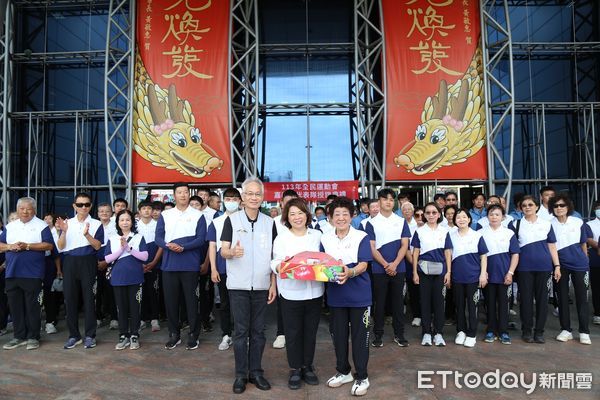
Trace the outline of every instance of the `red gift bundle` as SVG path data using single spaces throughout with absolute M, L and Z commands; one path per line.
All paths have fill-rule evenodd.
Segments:
M 280 268 L 280 277 L 284 279 L 309 280 L 328 282 L 335 282 L 337 274 L 343 272 L 343 264 L 340 260 L 336 260 L 328 254 L 321 252 L 317 252 L 305 251 L 282 261 Z

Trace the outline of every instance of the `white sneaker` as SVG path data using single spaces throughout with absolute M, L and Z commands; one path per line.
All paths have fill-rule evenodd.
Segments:
M 474 337 L 466 337 L 466 338 L 464 341 L 464 346 L 469 348 L 473 348 L 475 346 L 476 342 L 476 338 Z
M 368 378 L 364 378 L 366 379 L 359 380 L 359 379 L 355 380 L 353 385 L 351 389 L 351 394 L 355 396 L 362 396 L 366 394 L 369 387 L 370 386 Z
M 509 311 L 509 315 L 514 316 L 518 315 L 517 314 L 517 312 L 515 310 L 511 309 Z
M 557 306 L 552 312 L 553 316 L 558 317 L 559 315 L 559 310 Z
M 151 331 L 154 332 L 160 331 L 161 327 L 160 329 L 159 321 L 155 319 L 156 320 L 151 320 Z
M 121 337 L 120 335 L 119 341 L 115 347 L 115 350 L 122 350 L 130 346 L 130 339 L 123 335 Z
M 434 337 L 433 342 L 434 340 L 434 345 L 437 346 L 442 347 L 446 345 L 446 344 L 441 334 L 436 334 Z
M 218 347 L 218 351 L 219 350 L 223 351 L 229 349 L 232 343 L 232 340 L 230 336 L 228 335 L 224 335 L 221 342 Z
M 144 321 L 140 321 L 140 325 L 139 330 L 141 331 L 145 329 L 146 327 L 146 322 Z
M 460 331 L 456 336 L 455 340 L 455 344 L 458 345 L 464 345 L 466 337 L 466 334 L 462 331 Z
M 57 333 L 57 330 L 54 324 L 52 323 L 46 323 L 45 328 L 46 333 L 48 334 L 52 334 Z
M 273 348 L 279 349 L 284 348 L 285 348 L 286 343 L 284 335 L 278 335 L 273 343 Z
M 585 333 L 580 333 L 579 338 L 581 344 L 590 345 L 591 345 L 590 335 Z
M 119 328 L 117 320 L 111 320 L 109 326 L 109 330 L 117 330 Z
M 430 334 L 424 334 L 422 340 L 421 345 L 424 346 L 431 346 L 432 344 L 432 339 Z
M 415 327 L 419 327 L 421 324 L 421 318 L 414 318 L 411 323 L 411 325 Z
M 327 386 L 330 387 L 335 388 L 339 387 L 344 384 L 349 383 L 354 381 L 354 379 L 352 374 L 351 372 L 347 374 L 338 373 L 327 381 Z
M 566 342 L 573 339 L 573 337 L 572 333 L 566 330 L 562 330 L 558 336 L 557 335 L 556 340 L 563 342 Z
M 592 319 L 593 324 L 600 325 L 600 316 L 593 316 L 593 321 Z

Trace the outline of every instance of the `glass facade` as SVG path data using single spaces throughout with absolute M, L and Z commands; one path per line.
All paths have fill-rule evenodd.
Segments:
M 11 163 L 10 185 L 16 195 L 25 194 L 27 186 L 54 189 L 33 191 L 44 208 L 52 208 L 62 213 L 69 211 L 74 186 L 93 188 L 95 203 L 109 199 L 102 109 L 104 105 L 104 52 L 106 43 L 107 3 L 87 1 L 39 8 L 20 1 L 15 8 L 15 36 L 13 53 L 14 89 L 10 123 L 12 132 L 10 143 Z M 266 181 L 338 180 L 357 179 L 357 162 L 352 154 L 356 133 L 354 127 L 354 2 L 346 0 L 258 0 L 259 74 L 258 80 L 260 113 L 255 155 L 260 176 Z M 599 97 L 597 81 L 600 74 L 598 52 L 586 50 L 585 43 L 599 42 L 600 7 L 597 1 L 583 0 L 575 2 L 515 2 L 510 8 L 512 38 L 515 48 L 514 71 L 517 106 L 513 192 L 536 193 L 542 183 L 554 183 L 559 190 L 569 190 L 580 209 L 584 207 L 582 183 L 575 181 L 584 175 L 582 140 L 585 112 L 576 106 L 541 109 L 540 103 L 595 102 Z M 509 134 L 505 129 L 496 139 L 496 147 L 506 161 L 509 157 Z M 496 177 L 505 180 L 502 169 L 495 165 Z M 542 145 L 538 134 L 543 126 L 546 139 Z M 568 42 L 577 42 L 580 47 L 576 52 Z M 38 158 L 33 171 L 31 159 Z M 532 43 L 547 43 L 544 48 Z M 595 127 L 600 125 L 595 115 Z M 123 146 L 115 151 L 122 154 Z M 544 166 L 543 153 L 548 161 Z

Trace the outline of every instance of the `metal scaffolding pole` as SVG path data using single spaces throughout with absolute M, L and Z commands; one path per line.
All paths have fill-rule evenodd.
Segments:
M 1 193 L 0 201 L 1 213 L 0 217 L 3 221 L 7 218 L 9 211 L 9 195 L 8 191 L 10 171 L 10 128 L 8 116 L 12 103 L 12 98 L 11 93 L 13 89 L 12 68 L 10 60 L 10 55 L 13 45 L 14 36 L 13 25 L 13 9 L 11 1 L 7 1 L 4 13 L 4 27 L 0 41 L 1 43 L 1 52 L 2 56 L 1 61 L 3 69 L 2 76 L 0 100 L 2 109 L 0 114 L 2 130 L 1 141 L 0 145 L 2 153 L 0 164 L 1 177 L 0 175 Z
M 257 175 L 258 171 L 257 159 L 259 106 L 259 50 L 258 27 L 258 7 L 257 0 L 231 0 L 229 85 L 230 106 L 230 136 L 232 167 L 232 181 L 234 185 L 239 185 L 248 175 Z
M 104 127 L 106 159 L 110 200 L 114 202 L 116 187 L 125 187 L 125 198 L 131 201 L 133 197 L 131 176 L 132 178 L 132 108 L 134 73 L 135 25 L 135 1 L 111 0 L 109 7 L 106 41 L 105 57 L 104 92 Z
M 486 121 L 488 168 L 488 186 L 491 193 L 496 193 L 497 178 L 506 178 L 506 186 L 502 195 L 506 198 L 510 198 L 513 174 L 515 123 L 515 109 L 514 86 L 513 51 L 509 9 L 507 0 L 482 0 L 480 6 L 481 26 L 483 45 L 484 78 L 486 102 Z M 509 135 L 509 151 L 508 160 L 505 159 L 496 144 L 496 138 L 508 129 Z M 496 172 L 498 168 L 504 176 L 498 177 Z
M 384 61 L 384 36 L 381 28 L 382 14 L 380 0 L 354 0 L 354 38 L 355 42 L 354 55 L 355 79 L 356 125 L 357 135 L 356 148 L 353 152 L 354 162 L 358 161 L 359 180 L 364 194 L 368 191 L 370 197 L 374 196 L 376 187 L 385 185 L 385 109 L 384 92 L 378 77 L 383 76 L 381 72 Z

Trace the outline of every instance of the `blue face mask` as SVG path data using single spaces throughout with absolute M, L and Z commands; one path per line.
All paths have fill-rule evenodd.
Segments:
M 600 209 L 596 209 L 595 212 L 596 218 L 600 219 Z
M 224 206 L 226 210 L 226 211 L 233 212 L 237 211 L 239 207 L 239 203 L 235 201 L 227 202 L 228 201 L 224 202 Z
M 323 214 L 317 217 L 318 222 L 319 221 L 325 220 L 326 219 L 326 215 L 324 214 Z

